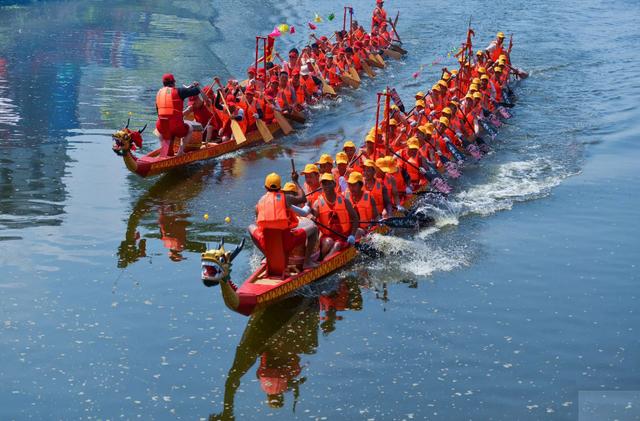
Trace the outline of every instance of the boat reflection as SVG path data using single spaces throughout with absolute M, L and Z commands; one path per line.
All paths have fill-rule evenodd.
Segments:
M 361 310 L 363 301 L 360 288 L 355 277 L 338 280 L 330 280 L 320 283 L 298 295 L 290 297 L 256 313 L 251 316 L 236 350 L 235 358 L 227 376 L 224 395 L 223 412 L 209 416 L 209 420 L 234 420 L 234 400 L 242 379 L 258 360 L 257 376 L 269 406 L 273 408 L 282 408 L 285 404 L 285 394 L 290 391 L 293 396 L 292 408 L 294 412 L 300 392 L 300 386 L 306 381 L 306 377 L 302 376 L 301 355 L 309 355 L 315 353 L 318 346 L 318 335 L 321 330 L 325 336 L 335 330 L 337 321 L 342 319 L 340 312 L 351 310 Z
M 182 251 L 202 252 L 207 248 L 204 242 L 192 241 L 188 239 L 188 230 L 191 224 L 189 220 L 191 215 L 188 204 L 201 194 L 209 179 L 214 178 L 224 165 L 217 163 L 209 163 L 205 165 L 177 170 L 167 174 L 161 178 L 139 198 L 133 207 L 128 221 L 124 239 L 120 244 L 117 251 L 119 268 L 124 268 L 142 258 L 147 257 L 147 240 L 155 237 L 160 239 L 170 259 L 174 261 L 179 261 L 183 259 Z M 147 230 L 148 234 L 141 234 L 141 224 Z M 149 217 L 153 214 L 157 217 Z

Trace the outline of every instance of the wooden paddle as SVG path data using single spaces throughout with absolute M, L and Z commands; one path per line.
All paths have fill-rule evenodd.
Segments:
M 350 66 L 349 68 L 349 72 L 351 75 L 351 77 L 359 83 L 361 82 L 361 80 L 358 73 L 355 68 L 356 67 Z
M 256 118 L 256 126 L 264 142 L 267 143 L 271 142 L 274 138 L 271 132 L 264 121 L 260 118 Z M 246 96 L 242 91 L 241 89 L 242 96 L 246 104 L 249 105 Z
M 335 90 L 328 84 L 322 75 L 315 62 L 313 62 L 313 67 L 316 73 L 316 77 L 320 79 L 323 86 L 323 94 L 325 94 L 335 96 L 336 94 Z
M 367 75 L 371 78 L 375 78 L 376 76 L 375 72 L 373 71 L 369 65 L 365 60 L 361 60 L 361 64 L 363 69 Z
M 358 251 L 370 257 L 382 257 L 382 252 L 374 248 L 374 247 L 367 243 L 359 242 L 355 242 L 354 246 Z M 315 224 L 331 232 L 346 241 L 348 237 L 315 220 Z
M 381 62 L 377 60 L 376 56 L 372 53 L 370 53 L 367 59 L 366 59 L 368 63 L 374 66 L 379 68 L 383 68 L 385 67 Z
M 360 84 L 360 83 L 349 76 L 345 75 L 347 74 L 344 74 L 340 75 L 340 77 L 343 82 L 344 83 L 354 89 L 358 89 Z
M 289 124 L 288 120 L 283 116 L 281 112 L 274 108 L 274 115 L 277 122 L 285 135 L 289 134 L 293 131 L 293 127 Z
M 400 60 L 403 56 L 402 53 L 398 52 L 389 48 L 383 51 L 383 54 L 388 57 L 392 58 L 396 60 Z
M 239 124 L 234 118 L 226 102 L 225 96 L 224 89 L 218 80 L 214 78 L 214 82 L 220 86 L 221 90 L 221 98 L 223 102 L 225 109 L 229 115 L 231 128 L 236 144 L 240 144 L 246 142 L 246 137 Z

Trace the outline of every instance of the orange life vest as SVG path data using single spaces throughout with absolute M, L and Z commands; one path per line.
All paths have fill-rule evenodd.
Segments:
M 381 212 L 385 209 L 384 204 L 383 187 L 381 182 L 376 179 L 371 189 L 367 189 L 365 183 L 365 189 L 370 195 L 373 199 L 379 212 Z
M 369 192 L 364 191 L 359 201 L 356 202 L 353 198 L 350 191 L 347 191 L 345 195 L 346 199 L 351 201 L 351 202 L 359 216 L 359 221 L 369 221 L 373 220 L 373 208 L 371 204 L 371 200 Z M 361 228 L 366 229 L 370 224 L 366 222 L 361 222 L 360 225 Z
M 405 163 L 405 168 L 410 178 L 412 183 L 417 183 L 420 181 L 421 173 L 416 167 L 420 168 L 420 155 L 418 154 L 413 157 L 407 156 L 407 162 L 409 163 Z
M 346 206 L 344 197 L 342 195 L 338 194 L 334 203 L 330 204 L 323 194 L 317 199 L 318 207 L 318 217 L 320 224 L 324 225 L 341 234 L 347 236 L 350 234 L 351 226 L 350 218 Z M 333 236 L 336 234 L 321 226 L 319 226 L 320 231 L 325 235 L 329 236 Z
M 275 192 L 269 191 L 261 198 L 256 206 L 257 216 L 256 222 L 258 226 L 263 229 L 285 229 L 292 228 L 292 223 L 289 212 L 287 212 L 286 199 L 284 193 L 279 191 Z
M 307 199 L 310 204 L 313 205 L 318 198 L 322 193 L 322 190 L 314 191 L 316 192 L 309 194 L 313 191 L 320 187 L 320 185 L 315 188 L 311 188 L 305 181 L 303 189 L 307 195 Z
M 157 92 L 156 99 L 156 104 L 158 111 L 158 116 L 161 118 L 168 118 L 173 117 L 182 119 L 183 107 L 184 102 L 180 97 L 176 88 L 168 87 L 163 87 Z

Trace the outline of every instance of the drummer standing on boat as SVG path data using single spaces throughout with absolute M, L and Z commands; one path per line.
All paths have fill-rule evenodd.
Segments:
M 165 74 L 162 79 L 163 87 L 157 92 L 156 99 L 156 105 L 158 117 L 156 124 L 156 129 L 161 134 L 162 154 L 166 156 L 173 156 L 173 140 L 176 138 L 183 138 L 179 153 L 183 153 L 184 146 L 190 142 L 192 131 L 191 127 L 184 122 L 183 117 L 184 99 L 199 95 L 200 93 L 199 82 L 194 82 L 190 87 L 176 88 L 175 85 L 176 81 L 172 74 Z

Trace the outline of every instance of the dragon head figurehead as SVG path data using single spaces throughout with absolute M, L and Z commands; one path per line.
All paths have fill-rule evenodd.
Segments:
M 112 135 L 113 143 L 112 149 L 118 156 L 125 156 L 130 151 L 142 147 L 142 134 L 147 127 L 146 123 L 143 128 L 136 131 L 129 130 L 130 119 L 128 119 L 125 127 L 117 131 Z
M 219 284 L 220 282 L 231 283 L 230 278 L 231 267 L 233 259 L 238 255 L 244 246 L 245 240 L 243 239 L 239 245 L 232 251 L 226 251 L 224 247 L 224 238 L 217 248 L 208 250 L 201 255 L 202 274 L 201 278 L 205 286 L 209 287 Z

